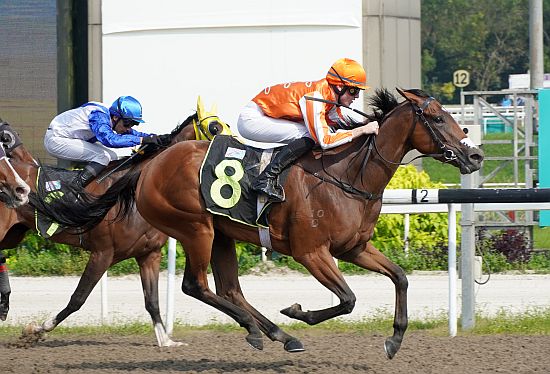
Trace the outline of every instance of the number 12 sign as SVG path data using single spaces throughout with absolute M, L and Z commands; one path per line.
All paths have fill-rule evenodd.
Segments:
M 453 84 L 457 87 L 465 87 L 469 85 L 469 72 L 465 70 L 455 70 L 453 74 Z

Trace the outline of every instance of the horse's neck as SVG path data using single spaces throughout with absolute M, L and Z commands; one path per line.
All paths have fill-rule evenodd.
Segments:
M 405 155 L 411 148 L 408 138 L 411 134 L 414 124 L 414 119 L 405 105 L 395 109 L 380 127 L 379 133 L 376 137 L 376 149 L 372 149 L 370 158 L 364 172 L 363 179 L 367 183 L 363 187 L 373 193 L 377 194 L 381 194 L 393 176 Z
M 27 163 L 36 165 L 38 164 L 35 159 L 32 155 L 24 146 L 25 145 L 21 145 L 11 151 L 11 156 L 20 161 Z

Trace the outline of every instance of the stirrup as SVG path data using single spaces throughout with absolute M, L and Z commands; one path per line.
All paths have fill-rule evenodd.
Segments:
M 268 202 L 285 202 L 285 193 L 283 187 L 281 186 L 275 181 L 271 179 L 267 179 L 265 184 L 258 186 L 254 189 L 265 194 L 268 198 Z

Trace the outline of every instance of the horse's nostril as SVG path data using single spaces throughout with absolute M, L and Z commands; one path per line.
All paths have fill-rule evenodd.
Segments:
M 481 162 L 483 160 L 483 156 L 479 154 L 475 153 L 470 155 L 470 159 L 471 159 L 477 162 Z
M 26 195 L 28 194 L 28 190 L 26 188 L 22 187 L 17 187 L 16 190 L 16 194 L 19 195 Z

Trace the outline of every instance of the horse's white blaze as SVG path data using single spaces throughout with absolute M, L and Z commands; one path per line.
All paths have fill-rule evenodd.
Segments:
M 477 147 L 469 137 L 465 137 L 464 139 L 460 140 L 460 143 L 470 148 L 477 148 Z

